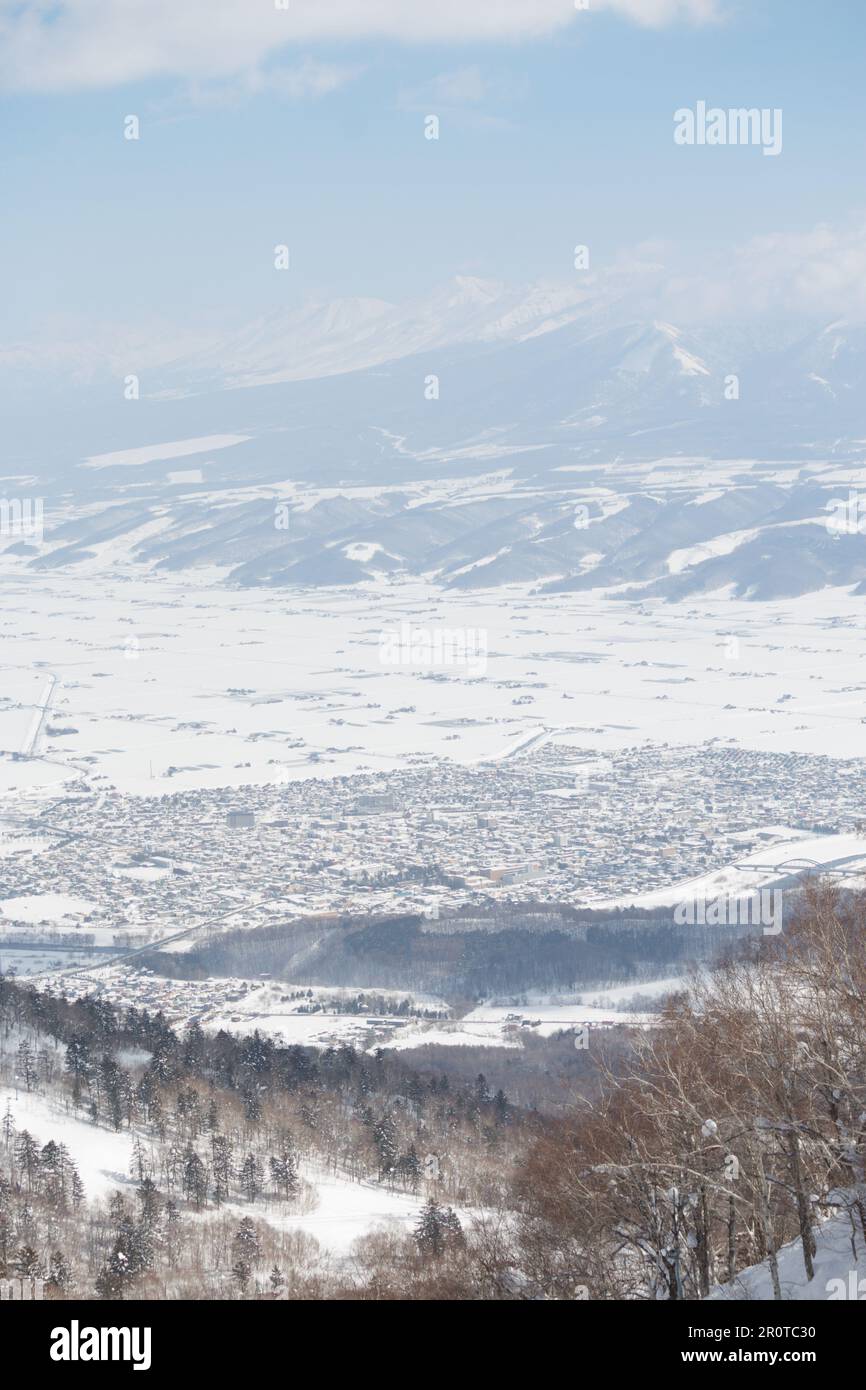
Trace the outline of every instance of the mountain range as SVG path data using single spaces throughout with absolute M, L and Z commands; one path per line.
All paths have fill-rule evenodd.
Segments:
M 6 538 L 5 548 L 34 569 L 97 568 L 111 560 L 164 570 L 217 565 L 225 583 L 237 585 L 342 585 L 419 575 L 447 588 L 485 588 L 521 582 L 549 592 L 601 588 L 623 597 L 675 599 L 722 590 L 761 600 L 840 585 L 866 592 L 866 549 L 859 525 L 834 530 L 827 518 L 849 494 L 858 513 L 866 430 L 866 327 L 857 323 L 680 325 L 635 314 L 633 304 L 590 283 L 519 288 L 461 276 L 422 300 L 399 306 L 372 299 L 337 300 L 269 314 L 218 341 L 170 356 L 142 371 L 138 399 L 125 399 L 117 377 L 98 367 L 72 386 L 59 369 L 51 387 L 20 354 L 3 353 L 8 411 L 6 497 L 44 495 L 47 521 L 43 538 Z

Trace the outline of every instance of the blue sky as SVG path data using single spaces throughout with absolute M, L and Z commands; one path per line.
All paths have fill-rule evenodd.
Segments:
M 437 27 L 424 0 L 367 0 L 331 0 L 344 16 L 335 33 L 320 33 L 310 11 L 289 42 L 276 42 L 270 27 L 247 48 L 228 31 L 224 42 L 213 34 L 214 10 L 242 24 L 256 0 L 153 2 L 147 29 L 137 28 L 138 0 L 75 0 L 43 27 L 22 32 L 20 15 L 42 7 L 0 0 L 1 81 L 0 160 L 6 211 L 0 231 L 5 282 L 0 333 L 5 343 L 45 332 L 49 321 L 99 325 L 161 319 L 178 324 L 239 322 L 306 296 L 365 295 L 399 298 L 420 293 L 457 272 L 521 281 L 570 278 L 574 242 L 589 244 L 595 270 L 634 257 L 642 242 L 669 244 L 663 255 L 698 265 L 760 237 L 784 234 L 788 253 L 820 223 L 843 229 L 863 215 L 866 126 L 862 75 L 866 6 L 856 0 L 601 0 L 587 13 L 574 14 L 571 0 L 526 0 L 526 33 L 518 4 L 474 0 L 491 18 L 484 38 L 466 30 L 457 6 Z M 672 142 L 673 111 L 702 99 L 716 105 L 783 108 L 784 149 L 776 160 L 753 148 L 679 148 Z M 287 276 L 274 273 L 271 254 L 277 241 L 290 244 L 293 265 Z M 138 142 L 123 140 L 123 119 L 134 112 L 142 124 Z M 424 140 L 424 116 L 440 117 L 440 140 Z M 379 33 L 366 33 L 363 11 L 379 16 Z M 130 56 L 140 51 L 145 75 L 129 72 Z M 181 43 L 174 25 L 184 9 L 189 23 Z

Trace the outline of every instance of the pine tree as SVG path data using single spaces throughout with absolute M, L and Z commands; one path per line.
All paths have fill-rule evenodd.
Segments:
M 269 1162 L 272 1182 L 277 1189 L 281 1191 L 287 1201 L 296 1194 L 298 1189 L 298 1179 L 294 1155 L 289 1152 L 284 1154 L 271 1157 Z
M 166 1251 L 168 1262 L 171 1268 L 175 1268 L 180 1244 L 180 1214 L 175 1203 L 170 1198 L 166 1203 Z
M 242 1189 L 247 1198 L 251 1202 L 255 1201 L 261 1192 L 262 1184 L 262 1177 L 261 1164 L 253 1154 L 249 1153 L 241 1168 L 239 1176 Z
M 261 1102 L 257 1087 L 251 1085 L 245 1090 L 244 1095 L 245 1118 L 250 1126 L 255 1127 L 260 1122 L 262 1115 L 262 1109 Z
M 429 1257 L 438 1257 L 445 1248 L 445 1215 L 435 1199 L 431 1196 L 424 1206 L 413 1234 L 422 1254 Z
M 438 1258 L 447 1248 L 462 1244 L 464 1237 L 460 1221 L 451 1207 L 442 1209 L 434 1198 L 429 1198 L 421 1213 L 413 1235 L 422 1254 L 428 1257 Z
M 130 1165 L 131 1176 L 140 1184 L 143 1182 L 148 1168 L 147 1162 L 144 1150 L 140 1137 L 136 1135 L 134 1140 Z
M 420 1177 L 420 1163 L 414 1143 L 405 1154 L 401 1156 L 398 1165 L 398 1169 L 402 1178 L 413 1193 L 417 1190 Z
M 185 1196 L 198 1208 L 202 1207 L 206 1201 L 208 1182 L 204 1164 L 191 1146 L 185 1152 L 183 1166 L 183 1188 Z
M 72 1163 L 70 1177 L 70 1189 L 74 1208 L 79 1211 L 85 1200 L 85 1191 L 84 1186 L 77 1169 Z
M 233 1273 L 241 1291 L 246 1292 L 253 1268 L 261 1256 L 259 1237 L 252 1218 L 242 1218 L 234 1238 L 232 1247 L 233 1263 Z
M 161 1201 L 160 1193 L 154 1181 L 149 1177 L 145 1177 L 141 1182 L 136 1193 L 141 1205 L 141 1221 L 142 1225 L 152 1229 L 158 1224 Z
M 392 1174 L 395 1168 L 397 1156 L 397 1143 L 394 1123 L 390 1115 L 385 1115 L 374 1125 L 373 1137 L 378 1153 L 380 1178 Z
M 122 1300 L 129 1288 L 132 1282 L 127 1256 L 120 1249 L 115 1249 L 109 1259 L 102 1268 L 96 1280 L 96 1292 L 100 1298 L 108 1300 Z
M 72 1280 L 70 1269 L 67 1261 L 61 1250 L 56 1250 L 51 1254 L 47 1284 L 60 1294 L 67 1292 L 71 1286 Z
M 30 1044 L 26 1039 L 22 1039 L 17 1050 L 16 1069 L 17 1076 L 24 1080 L 27 1092 L 31 1091 L 37 1080 L 38 1076 L 37 1068 Z
M 191 1022 L 187 1028 L 184 1043 L 184 1064 L 194 1071 L 200 1063 L 204 1055 L 206 1041 L 204 1033 L 197 1018 Z
M 31 1245 L 22 1245 L 16 1254 L 15 1261 L 16 1272 L 22 1279 L 33 1279 L 38 1277 L 40 1273 L 40 1261 L 36 1251 Z
M 15 1157 L 21 1171 L 27 1180 L 28 1190 L 32 1190 L 39 1169 L 40 1157 L 40 1150 L 34 1138 L 26 1129 L 18 1135 L 15 1146 Z
M 231 1157 L 231 1146 L 229 1141 L 225 1136 L 214 1135 L 212 1139 L 212 1158 L 213 1196 L 217 1204 L 227 1200 L 230 1194 L 230 1189 L 232 1172 Z
M 65 1064 L 67 1070 L 73 1077 L 73 1098 L 77 1104 L 81 1097 L 82 1085 L 89 1085 L 90 1081 L 94 1074 L 94 1066 L 90 1051 L 89 1039 L 83 1034 L 73 1034 L 67 1042 Z
M 65 1163 L 61 1147 L 51 1139 L 41 1150 L 39 1161 L 41 1188 L 45 1197 L 54 1207 L 64 1207 L 66 1203 L 64 1175 Z

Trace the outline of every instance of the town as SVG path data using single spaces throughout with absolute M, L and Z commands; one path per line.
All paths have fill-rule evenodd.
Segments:
M 866 771 L 856 762 L 840 777 L 836 760 L 808 755 L 762 753 L 723 747 L 641 747 L 599 758 L 575 747 L 548 743 L 507 761 L 466 768 L 443 762 L 390 773 L 298 781 L 277 785 L 190 791 L 151 799 L 74 789 L 48 803 L 22 803 L 4 819 L 0 868 L 1 945 L 63 948 L 126 953 L 157 942 L 179 951 L 226 930 L 251 929 L 316 914 L 417 914 L 440 922 L 465 908 L 548 903 L 590 907 L 631 900 L 731 863 L 787 832 L 821 835 L 857 829 L 866 797 Z

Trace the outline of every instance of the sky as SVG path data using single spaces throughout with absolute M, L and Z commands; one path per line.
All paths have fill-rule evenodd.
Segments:
M 66 333 L 84 339 L 158 324 L 183 334 L 246 321 L 302 300 L 359 295 L 399 300 L 426 292 L 457 273 L 525 283 L 574 277 L 574 245 L 587 245 L 596 274 L 652 262 L 692 281 L 707 269 L 717 306 L 730 294 L 780 307 L 797 295 L 820 315 L 862 302 L 866 265 L 863 53 L 866 7 L 858 0 L 590 0 L 455 0 L 289 0 L 286 9 L 269 0 L 0 0 L 0 165 L 5 213 L 0 226 L 0 350 Z M 674 143 L 674 112 L 702 101 L 723 108 L 746 106 L 782 110 L 783 147 L 777 158 L 751 146 L 684 146 Z M 274 271 L 274 246 L 290 247 L 290 272 Z M 425 121 L 438 116 L 439 140 L 425 139 Z M 139 122 L 139 139 L 123 138 L 128 116 Z

